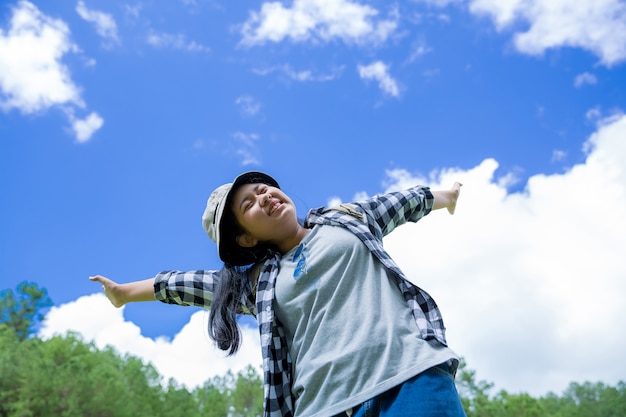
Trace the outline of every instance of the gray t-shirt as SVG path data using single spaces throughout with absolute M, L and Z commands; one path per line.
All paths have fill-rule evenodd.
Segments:
M 329 226 L 315 226 L 303 240 L 300 256 L 295 257 L 298 246 L 282 257 L 276 288 L 275 306 L 277 317 L 286 330 L 293 364 L 292 390 L 295 400 L 295 415 L 299 417 L 318 417 L 338 414 L 392 388 L 431 367 L 456 357 L 453 352 L 436 341 L 426 341 L 422 339 L 411 312 L 398 287 L 395 276 L 389 273 L 360 240 L 349 231 L 341 227 Z M 293 274 L 299 264 L 299 273 Z

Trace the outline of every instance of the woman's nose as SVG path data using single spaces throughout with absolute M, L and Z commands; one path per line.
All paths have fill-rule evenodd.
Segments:
M 261 205 L 263 206 L 267 204 L 271 199 L 272 197 L 270 193 L 266 193 L 262 195 L 261 196 Z

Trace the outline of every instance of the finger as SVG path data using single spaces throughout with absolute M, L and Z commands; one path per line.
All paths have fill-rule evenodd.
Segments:
M 89 278 L 91 281 L 98 282 L 104 285 L 106 280 L 103 276 L 97 275 L 95 276 L 90 276 Z
M 89 280 L 94 281 L 100 281 L 99 276 L 91 276 L 90 275 Z

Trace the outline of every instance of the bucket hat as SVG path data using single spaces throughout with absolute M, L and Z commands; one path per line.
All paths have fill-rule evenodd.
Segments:
M 202 222 L 203 228 L 209 237 L 217 244 L 219 256 L 221 260 L 232 265 L 239 266 L 248 265 L 260 260 L 258 251 L 242 248 L 236 243 L 235 238 L 234 231 L 227 230 L 223 230 L 222 224 L 226 207 L 230 202 L 232 195 L 242 185 L 253 183 L 261 183 L 278 188 L 280 188 L 276 180 L 263 172 L 251 171 L 242 174 L 235 178 L 234 182 L 225 184 L 215 189 L 208 198 L 206 207 L 202 217 Z

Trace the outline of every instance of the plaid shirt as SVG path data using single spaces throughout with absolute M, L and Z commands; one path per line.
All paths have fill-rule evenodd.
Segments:
M 430 212 L 434 199 L 428 187 L 415 187 L 407 190 L 385 194 L 334 209 L 317 208 L 310 211 L 305 221 L 305 227 L 310 228 L 316 225 L 333 225 L 347 228 L 359 238 L 386 268 L 398 277 L 398 284 L 413 315 L 424 340 L 434 338 L 446 346 L 445 329 L 440 311 L 434 301 L 427 293 L 410 282 L 384 249 L 382 243 L 382 238 L 400 225 L 408 221 L 415 222 Z M 275 284 L 279 271 L 281 255 L 277 253 L 265 261 L 259 276 L 255 302 L 251 283 L 248 294 L 242 300 L 241 311 L 256 316 L 259 324 L 262 351 L 264 375 L 265 417 L 293 417 L 294 404 L 291 389 L 291 359 L 284 329 L 275 316 L 273 305 L 275 294 Z M 197 271 L 185 272 L 171 271 L 158 274 L 155 281 L 155 295 L 160 301 L 183 305 L 195 305 L 209 308 L 215 283 L 220 278 L 220 271 Z

